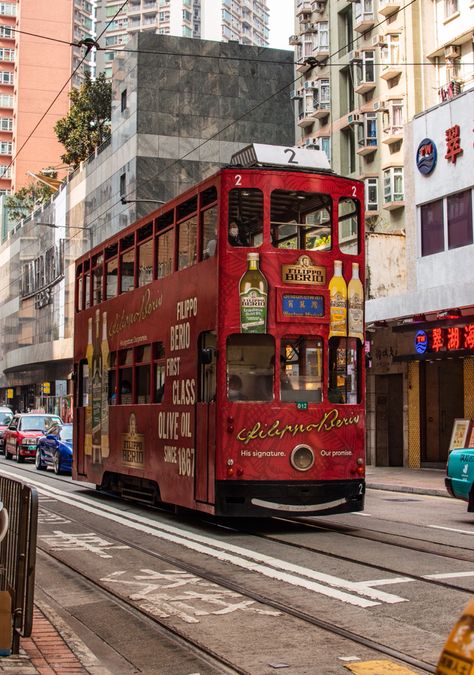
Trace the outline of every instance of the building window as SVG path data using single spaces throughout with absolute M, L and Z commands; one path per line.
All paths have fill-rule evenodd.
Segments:
M 443 200 L 441 199 L 421 206 L 420 211 L 421 233 L 421 242 L 422 256 L 425 256 L 444 251 L 444 235 L 443 212 Z
M 458 0 L 444 0 L 444 4 L 445 18 L 447 18 L 451 16 L 458 11 Z
M 124 197 L 126 193 L 126 174 L 124 173 L 120 175 L 120 197 Z
M 381 60 L 383 64 L 388 66 L 392 65 L 399 64 L 400 60 L 400 36 L 397 34 L 389 34 L 385 36 L 385 44 L 381 48 Z
M 330 163 L 331 161 L 331 154 L 330 137 L 328 136 L 324 136 L 319 138 L 320 145 L 320 149 L 325 152 Z
M 470 189 L 447 197 L 447 202 L 448 246 L 449 249 L 457 248 L 463 246 L 473 244 L 472 212 L 472 199 Z
M 12 153 L 12 143 L 10 142 L 0 142 L 0 155 L 11 155 Z
M 403 201 L 404 197 L 403 174 L 403 167 L 393 167 L 384 171 L 384 203 L 390 203 L 399 201 Z
M 377 113 L 365 113 L 364 115 L 363 124 L 358 124 L 358 139 L 359 147 L 377 146 Z
M 11 118 L 0 118 L 0 131 L 12 131 L 13 127 L 13 119 Z
M 11 16 L 16 16 L 16 4 L 12 3 L 7 3 L 1 2 L 0 5 L 0 15 Z
M 124 89 L 121 94 L 121 112 L 123 112 L 126 110 L 127 106 L 127 91 L 128 90 Z
M 365 194 L 366 202 L 365 206 L 367 211 L 378 211 L 379 206 L 378 201 L 378 177 L 365 178 Z
M 358 62 L 356 66 L 356 86 L 359 86 L 362 82 L 371 83 L 375 82 L 375 78 L 374 51 L 372 50 L 362 51 L 362 61 Z

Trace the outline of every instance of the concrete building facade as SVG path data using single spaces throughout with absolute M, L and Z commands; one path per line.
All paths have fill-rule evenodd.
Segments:
M 4 345 L 0 358 L 0 400 L 17 408 L 38 407 L 66 414 L 71 388 L 74 276 L 74 260 L 84 251 L 156 208 L 153 200 L 168 200 L 229 162 L 232 154 L 251 142 L 293 145 L 293 113 L 287 90 L 282 90 L 281 83 L 292 81 L 293 57 L 291 52 L 215 42 L 163 36 L 142 32 L 131 40 L 132 52 L 122 54 L 114 65 L 112 127 L 112 138 L 73 174 L 58 194 L 29 220 L 20 224 L 0 247 L 3 281 L 0 290 L 0 344 Z
M 466 314 L 470 303 L 446 270 L 448 254 L 433 267 L 433 257 L 425 255 L 417 237 L 419 212 L 424 199 L 413 160 L 418 147 L 418 115 L 432 109 L 460 98 L 455 110 L 469 110 L 469 97 L 461 95 L 474 89 L 472 31 L 474 23 L 474 5 L 462 0 L 420 0 L 414 3 L 403 3 L 396 0 L 359 0 L 355 1 L 295 0 L 295 30 L 289 40 L 296 53 L 296 74 L 300 76 L 291 95 L 295 106 L 295 122 L 300 144 L 325 150 L 335 171 L 365 181 L 367 272 L 366 293 L 366 321 L 370 330 L 367 335 L 372 358 L 367 387 L 368 461 L 384 465 L 442 465 L 447 455 L 454 410 L 437 412 L 440 428 L 423 421 L 432 417 L 421 398 L 416 409 L 419 417 L 409 416 L 414 409 L 407 368 L 397 358 L 407 337 L 400 327 L 419 313 L 429 313 L 430 319 L 453 308 L 462 308 Z M 438 166 L 439 194 L 466 188 L 459 176 L 449 176 Z M 462 265 L 465 257 L 463 253 L 452 251 L 454 266 Z M 387 342 L 387 325 L 396 338 L 395 342 Z M 458 414 L 471 405 L 464 400 L 457 410 Z M 458 380 L 457 391 L 464 391 Z
M 97 31 L 101 38 L 100 42 L 105 44 L 105 49 L 97 54 L 97 67 L 100 72 L 104 71 L 109 77 L 112 72 L 112 64 L 118 50 L 122 48 L 134 34 L 144 31 L 159 34 L 228 42 L 238 42 L 242 44 L 266 47 L 269 43 L 269 10 L 265 0 L 130 0 L 125 6 L 117 0 L 96 0 L 98 22 Z

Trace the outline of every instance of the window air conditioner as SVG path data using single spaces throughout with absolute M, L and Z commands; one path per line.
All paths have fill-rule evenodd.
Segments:
M 373 104 L 373 109 L 374 111 L 385 110 L 386 108 L 386 102 L 384 101 L 375 101 Z
M 362 59 L 362 52 L 358 50 L 354 50 L 349 52 L 349 61 L 352 62 L 357 61 L 361 61 Z
M 362 123 L 362 114 L 353 113 L 348 115 L 348 124 L 351 125 Z
M 380 46 L 384 45 L 386 41 L 385 40 L 385 36 L 382 34 L 377 34 L 372 37 L 372 41 L 371 43 L 373 47 Z

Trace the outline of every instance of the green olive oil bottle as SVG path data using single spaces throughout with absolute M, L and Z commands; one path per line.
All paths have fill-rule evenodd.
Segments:
M 259 253 L 247 253 L 247 269 L 240 280 L 239 292 L 240 298 L 240 311 L 241 333 L 266 333 L 267 313 L 268 283 L 265 277 L 259 267 Z

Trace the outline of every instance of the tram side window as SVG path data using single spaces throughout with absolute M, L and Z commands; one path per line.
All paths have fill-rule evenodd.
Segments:
M 86 309 L 90 307 L 91 306 L 90 299 L 90 287 L 91 287 L 89 271 L 87 270 L 84 274 L 83 281 L 84 303 L 84 308 Z
M 271 210 L 270 214 L 272 243 L 275 248 L 321 251 L 327 251 L 331 249 L 332 243 L 332 227 L 331 222 L 332 200 L 331 195 L 298 191 L 274 190 L 271 195 Z
M 106 296 L 108 299 L 116 296 L 118 287 L 118 260 L 116 257 L 106 262 Z
M 329 339 L 329 378 L 328 399 L 333 403 L 352 404 L 359 403 L 361 399 L 360 365 L 362 356 L 361 351 L 361 342 L 355 338 L 333 337 Z
M 133 366 L 133 349 L 128 349 L 119 351 L 119 364 L 118 379 L 119 399 L 119 403 L 124 404 L 131 404 L 132 402 Z
M 92 278 L 93 282 L 93 304 L 95 305 L 101 303 L 103 299 L 103 256 L 101 255 L 96 257 L 96 258 L 93 262 L 94 267 L 93 268 Z
M 160 342 L 153 344 L 154 379 L 154 383 L 153 402 L 158 403 L 162 403 L 164 398 L 165 388 L 165 366 L 166 366 L 164 345 Z
M 227 339 L 227 399 L 234 401 L 268 401 L 273 400 L 274 382 L 275 342 L 273 336 L 266 334 L 232 334 Z
M 322 398 L 323 354 L 323 342 L 321 338 L 295 336 L 283 338 L 281 342 L 280 357 L 280 397 L 282 401 L 294 401 L 321 402 Z
M 120 256 L 121 278 L 121 293 L 127 292 L 134 289 L 134 274 L 135 266 L 134 257 L 135 255 L 133 247 L 132 249 L 127 251 Z
M 148 240 L 138 246 L 138 286 L 141 287 L 151 282 L 153 278 L 153 240 Z
M 160 279 L 171 274 L 173 270 L 173 261 L 174 257 L 173 253 L 174 245 L 174 230 L 168 230 L 158 235 L 158 247 L 157 274 L 157 278 Z
M 135 348 L 136 374 L 136 402 L 139 404 L 151 403 L 151 356 L 152 354 L 151 345 L 146 345 Z
M 260 189 L 248 188 L 236 188 L 229 191 L 228 230 L 228 241 L 231 246 L 246 247 L 256 247 L 261 245 L 263 240 L 263 194 Z
M 200 372 L 199 395 L 199 401 L 208 403 L 215 400 L 216 394 L 216 366 L 217 344 L 216 335 L 214 331 L 201 334 L 199 339 L 200 359 Z
M 77 302 L 76 311 L 80 311 L 83 309 L 84 295 L 84 291 L 83 278 L 81 273 L 78 273 L 77 280 Z
M 202 220 L 202 255 L 203 259 L 207 259 L 216 255 L 217 247 L 217 234 L 218 230 L 217 213 L 217 206 L 214 206 L 203 212 L 201 216 Z
M 182 222 L 178 226 L 178 270 L 184 269 L 196 263 L 197 259 L 197 217 L 196 215 Z
M 109 355 L 108 374 L 108 390 L 109 404 L 114 406 L 117 402 L 117 373 L 116 369 L 117 361 L 117 356 L 115 352 L 111 352 Z
M 338 209 L 338 231 L 339 247 L 342 253 L 357 255 L 359 252 L 359 205 L 358 201 L 351 198 L 344 198 L 339 200 Z
M 89 401 L 89 369 L 87 360 L 82 360 L 79 365 L 79 380 L 78 384 L 79 388 L 79 393 L 78 397 L 79 405 L 83 407 L 87 406 Z

